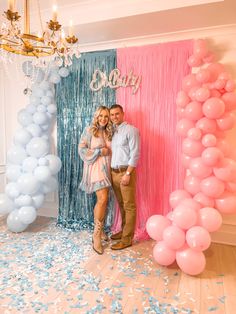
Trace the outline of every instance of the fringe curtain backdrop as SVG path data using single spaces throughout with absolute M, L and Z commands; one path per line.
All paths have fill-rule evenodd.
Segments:
M 96 199 L 95 195 L 88 195 L 84 192 L 78 189 L 79 184 L 82 178 L 83 164 L 82 160 L 78 157 L 78 145 L 81 134 L 86 125 L 90 124 L 93 115 L 97 107 L 103 104 L 109 106 L 115 103 L 115 91 L 109 88 L 104 88 L 97 92 L 91 91 L 89 87 L 93 74 L 96 69 L 100 69 L 108 74 L 112 69 L 116 68 L 116 50 L 110 50 L 108 51 L 96 52 L 83 54 L 79 60 L 74 59 L 70 74 L 67 78 L 63 79 L 56 89 L 57 113 L 57 135 L 58 155 L 62 161 L 62 168 L 59 174 L 59 208 L 58 225 L 70 229 L 78 229 L 91 228 L 93 224 L 93 209 Z M 106 221 L 107 226 L 111 226 L 113 219 L 114 205 L 112 199 L 109 204 L 107 220 Z
M 131 88 L 119 88 L 117 91 L 117 103 L 121 104 L 124 108 L 126 120 L 135 126 L 140 130 L 141 140 L 141 156 L 137 170 L 137 218 L 135 235 L 136 239 L 142 239 L 147 238 L 145 227 L 146 221 L 151 215 L 158 214 L 167 214 L 170 210 L 168 199 L 171 192 L 176 189 L 182 188 L 184 176 L 184 170 L 180 162 L 181 142 L 179 137 L 176 133 L 176 96 L 181 87 L 182 78 L 190 72 L 187 62 L 188 57 L 192 54 L 192 41 L 184 41 L 147 46 L 119 49 L 117 51 L 117 66 L 121 71 L 122 74 L 127 74 L 132 69 L 134 74 L 142 76 L 141 86 L 137 93 L 133 96 Z M 120 218 L 117 211 L 113 227 L 114 231 L 119 231 Z

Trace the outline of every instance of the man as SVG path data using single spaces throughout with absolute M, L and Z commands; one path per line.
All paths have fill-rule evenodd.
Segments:
M 138 129 L 124 121 L 124 112 L 122 106 L 116 104 L 111 106 L 110 111 L 110 118 L 115 128 L 115 131 L 112 140 L 112 153 L 111 168 L 112 184 L 120 209 L 122 220 L 122 230 L 118 233 L 111 236 L 111 240 L 120 240 L 111 246 L 111 249 L 116 250 L 123 249 L 132 245 L 132 240 L 134 235 L 136 216 L 135 190 L 136 182 L 136 173 L 135 169 L 140 155 L 140 138 Z

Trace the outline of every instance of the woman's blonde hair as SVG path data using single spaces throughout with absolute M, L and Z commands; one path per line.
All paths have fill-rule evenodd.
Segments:
M 107 111 L 108 115 L 108 117 L 110 116 L 109 109 L 105 106 L 102 105 L 97 108 L 94 114 L 91 126 L 91 132 L 93 136 L 98 137 L 99 125 L 98 118 L 102 110 L 103 112 L 103 110 Z M 107 124 L 105 127 L 105 135 L 109 141 L 111 141 L 113 133 L 112 122 L 111 124 L 110 117 Z

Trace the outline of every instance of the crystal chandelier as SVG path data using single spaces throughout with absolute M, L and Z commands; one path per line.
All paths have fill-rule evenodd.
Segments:
M 65 36 L 64 32 L 57 19 L 57 7 L 54 5 L 52 19 L 47 24 L 46 28 L 42 30 L 42 35 L 40 36 L 35 35 L 30 32 L 30 0 L 24 0 L 24 27 L 22 31 L 21 26 L 21 17 L 15 9 L 15 0 L 8 0 L 8 10 L 4 12 L 3 17 L 4 15 L 5 20 L 2 24 L 0 30 L 0 59 L 3 61 L 9 61 L 12 54 L 20 55 L 34 58 L 36 60 L 35 64 L 40 64 L 39 60 L 43 60 L 43 63 L 54 60 L 59 66 L 63 64 L 66 66 L 71 65 L 73 56 L 79 57 L 80 53 L 78 47 L 78 38 L 73 34 L 72 25 L 70 25 L 68 36 Z M 38 1 L 38 9 L 40 14 L 39 4 L 39 0 Z M 42 26 L 41 15 L 40 17 L 41 24 Z

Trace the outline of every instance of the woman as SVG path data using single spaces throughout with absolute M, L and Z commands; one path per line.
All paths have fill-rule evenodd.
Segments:
M 96 111 L 93 118 L 92 124 L 84 130 L 79 145 L 79 154 L 84 162 L 83 177 L 79 187 L 87 193 L 96 193 L 97 201 L 94 210 L 94 221 L 93 244 L 93 249 L 99 254 L 103 254 L 103 249 L 101 239 L 102 235 L 104 235 L 103 228 L 109 193 L 109 188 L 111 185 L 110 173 L 111 153 L 112 124 L 111 124 L 109 116 L 109 109 L 104 106 L 100 106 Z

